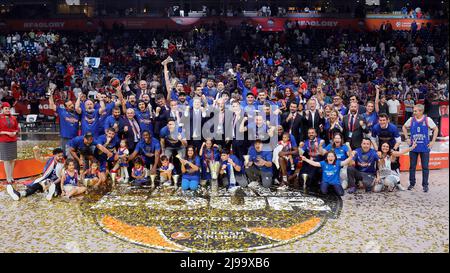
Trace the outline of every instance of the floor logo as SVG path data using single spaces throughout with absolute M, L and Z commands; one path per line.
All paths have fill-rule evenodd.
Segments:
M 338 196 L 320 196 L 293 191 L 283 192 L 273 192 L 264 188 L 252 189 L 247 188 L 242 202 L 235 206 L 231 196 L 224 190 L 217 196 L 200 196 L 196 197 L 178 196 L 154 196 L 144 189 L 135 189 L 117 190 L 107 194 L 94 202 L 84 204 L 85 212 L 91 215 L 104 231 L 124 240 L 144 246 L 170 251 L 203 252 L 229 252 L 248 251 L 272 247 L 293 242 L 316 232 L 325 224 L 328 218 L 337 218 L 343 203 Z

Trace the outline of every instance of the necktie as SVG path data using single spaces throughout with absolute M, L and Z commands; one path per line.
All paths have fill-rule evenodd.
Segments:
M 314 124 L 314 120 L 315 112 L 311 112 L 311 115 L 312 127 L 315 128 Z
M 354 122 L 354 115 L 351 115 L 350 126 L 350 131 L 353 132 Z
M 129 120 L 131 126 L 134 134 L 134 139 L 136 143 L 140 138 L 139 127 L 134 123 L 137 122 L 133 119 L 134 120 Z
M 292 130 L 295 118 L 296 118 L 296 112 L 295 112 L 292 117 L 290 129 L 289 133 L 292 134 Z

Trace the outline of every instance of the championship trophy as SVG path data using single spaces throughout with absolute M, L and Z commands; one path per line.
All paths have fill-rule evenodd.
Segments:
M 83 183 L 85 187 L 88 187 L 91 183 L 91 179 L 87 178 L 85 178 L 84 180 L 83 178 Z
M 150 176 L 151 184 L 151 188 L 154 189 L 155 188 L 155 184 L 156 174 L 151 174 Z
M 247 166 L 249 162 L 250 156 L 248 155 L 243 155 L 244 161 L 244 166 Z
M 211 188 L 212 194 L 216 195 L 218 192 L 218 176 L 220 168 L 220 162 L 216 161 L 210 161 L 209 163 L 209 167 L 211 174 L 211 179 L 212 177 L 211 184 Z
M 50 82 L 48 87 L 48 91 L 46 95 L 48 97 L 52 96 L 54 91 L 56 88 L 57 87 L 56 84 Z
M 163 65 L 165 65 L 174 61 L 173 60 L 170 56 L 168 57 L 163 61 L 160 63 Z
M 301 175 L 303 182 L 303 190 L 306 191 L 306 182 L 308 178 L 308 174 L 304 174 L 306 173 L 302 174 Z
M 178 185 L 178 183 L 179 175 L 174 175 L 172 176 L 174 183 L 174 188 L 177 189 Z
M 112 185 L 115 186 L 117 173 L 112 171 L 110 174 L 112 182 Z

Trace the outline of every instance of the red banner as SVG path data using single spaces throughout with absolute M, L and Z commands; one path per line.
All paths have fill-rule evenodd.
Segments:
M 30 114 L 31 107 L 30 106 L 27 101 L 19 101 L 15 104 L 14 108 L 16 113 L 20 115 L 26 115 Z M 54 116 L 55 112 L 49 108 L 49 104 L 48 99 L 41 99 L 40 102 L 39 109 L 39 113 L 44 115 L 47 116 Z
M 378 30 L 383 22 L 390 22 L 394 30 L 409 30 L 414 19 L 398 19 L 394 18 L 378 19 L 349 19 L 325 18 L 301 18 L 255 17 L 204 17 L 200 18 L 178 17 L 170 18 L 131 18 L 119 19 L 115 18 L 99 19 L 51 19 L 29 20 L 7 20 L 0 22 L 0 29 L 6 29 L 10 31 L 21 31 L 34 29 L 45 30 L 65 30 L 96 31 L 100 25 L 111 29 L 115 23 L 122 25 L 127 29 L 183 29 L 198 25 L 216 22 L 220 20 L 231 26 L 239 25 L 244 21 L 248 22 L 255 26 L 260 24 L 263 31 L 283 31 L 287 20 L 299 23 L 300 28 L 316 28 L 323 29 L 346 28 L 373 30 Z M 449 22 L 444 19 L 416 19 L 419 30 L 422 23 L 435 25 Z
M 439 169 L 448 168 L 449 166 L 449 153 L 435 153 L 431 152 L 430 154 L 429 165 L 429 169 Z M 400 156 L 400 170 L 403 171 L 408 171 L 410 166 L 410 160 L 409 155 L 404 155 Z M 417 165 L 416 170 L 420 170 L 422 169 L 420 157 L 417 161 Z

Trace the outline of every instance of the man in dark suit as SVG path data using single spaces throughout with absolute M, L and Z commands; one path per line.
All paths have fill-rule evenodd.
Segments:
M 369 134 L 369 129 L 366 125 L 362 116 L 358 114 L 358 110 L 359 106 L 357 102 L 351 102 L 349 108 L 349 113 L 343 118 L 344 132 L 345 142 L 348 142 L 353 150 L 360 147 L 363 137 L 364 139 L 364 134 Z
M 165 126 L 166 126 L 168 119 L 170 116 L 170 109 L 167 105 L 166 100 L 162 94 L 158 94 L 157 98 L 156 99 L 157 106 L 155 110 L 155 117 L 154 132 L 154 136 L 159 139 L 159 134 L 161 129 Z
M 298 112 L 298 103 L 294 101 L 292 103 L 291 101 L 289 108 L 289 112 L 283 113 L 282 116 L 282 125 L 285 132 L 288 132 L 293 135 L 297 143 L 299 143 L 304 140 L 303 135 L 304 119 L 302 115 Z
M 303 139 L 307 139 L 308 137 L 307 133 L 310 128 L 314 128 L 318 136 L 322 135 L 325 122 L 325 119 L 319 114 L 319 110 L 317 110 L 317 104 L 316 100 L 312 99 L 311 98 L 308 102 L 308 110 L 306 110 L 304 116 Z
M 121 135 L 120 136 L 121 139 L 127 139 L 128 149 L 133 152 L 136 145 L 139 141 L 141 137 L 141 134 L 139 124 L 136 120 L 135 117 L 135 112 L 133 108 L 130 108 L 126 110 L 126 116 L 122 118 L 119 122 L 119 131 Z

